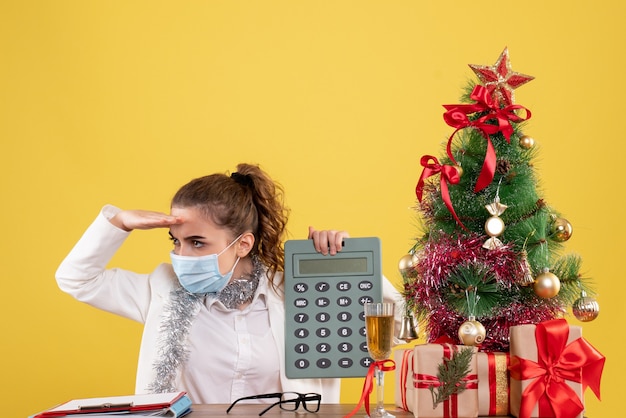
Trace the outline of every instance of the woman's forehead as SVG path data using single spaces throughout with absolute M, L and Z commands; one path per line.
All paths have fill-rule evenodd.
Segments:
M 183 218 L 183 224 L 172 225 L 171 230 L 185 231 L 185 234 L 196 231 L 198 235 L 231 235 L 231 232 L 225 228 L 217 225 L 211 218 L 206 216 L 201 210 L 195 207 L 187 207 L 183 208 L 179 207 L 171 207 L 171 215 Z

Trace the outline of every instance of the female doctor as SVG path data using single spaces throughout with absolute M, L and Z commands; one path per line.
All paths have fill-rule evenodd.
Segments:
M 285 376 L 283 267 L 284 263 L 283 237 L 289 213 L 283 204 L 283 189 L 256 165 L 240 164 L 232 175 L 214 174 L 193 180 L 179 189 L 171 201 L 171 214 L 139 210 L 123 210 L 106 205 L 56 271 L 56 279 L 61 289 L 84 303 L 144 323 L 136 380 L 136 393 L 186 391 L 195 404 L 230 403 L 241 397 L 277 392 L 321 393 L 323 403 L 339 403 L 340 379 L 289 379 Z M 107 264 L 132 230 L 168 228 L 173 247 L 170 263 L 158 265 L 152 273 L 140 274 L 120 269 L 106 269 Z M 332 256 L 342 249 L 342 240 L 349 235 L 342 231 L 319 231 L 309 228 L 309 236 L 318 252 Z M 386 301 L 402 302 L 401 296 L 385 278 L 382 290 Z

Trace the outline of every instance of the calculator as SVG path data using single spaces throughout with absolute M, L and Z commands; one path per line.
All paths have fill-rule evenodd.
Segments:
M 315 250 L 312 240 L 290 240 L 285 243 L 285 348 L 286 374 L 288 378 L 336 378 L 365 376 L 372 361 L 367 351 L 365 331 L 364 303 L 382 301 L 381 243 L 378 237 L 344 239 L 342 250 L 335 255 L 322 255 Z

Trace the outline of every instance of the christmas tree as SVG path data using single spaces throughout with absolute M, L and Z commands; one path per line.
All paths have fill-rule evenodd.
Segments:
M 403 277 L 407 314 L 413 314 L 425 327 L 427 341 L 432 342 L 443 337 L 469 345 L 479 345 L 482 351 L 509 351 L 508 330 L 512 325 L 533 324 L 565 316 L 570 307 L 577 318 L 583 321 L 594 320 L 599 310 L 587 278 L 582 278 L 580 256 L 563 253 L 564 243 L 572 236 L 572 225 L 547 200 L 540 191 L 533 161 L 537 153 L 534 139 L 524 131 L 532 111 L 514 102 L 514 90 L 534 78 L 512 71 L 506 47 L 493 66 L 469 65 L 479 80 L 467 84 L 459 104 L 445 105 L 444 121 L 454 129 L 440 158 L 425 154 L 421 159 L 423 170 L 416 187 L 418 213 L 423 234 L 398 264 Z

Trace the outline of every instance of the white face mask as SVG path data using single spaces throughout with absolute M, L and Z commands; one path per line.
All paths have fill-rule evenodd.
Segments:
M 183 287 L 190 293 L 199 294 L 216 293 L 223 289 L 229 281 L 240 258 L 238 257 L 230 271 L 223 275 L 220 271 L 219 266 L 218 257 L 240 239 L 242 235 L 240 235 L 218 254 L 213 254 L 202 256 L 182 256 L 170 253 L 173 269 Z

